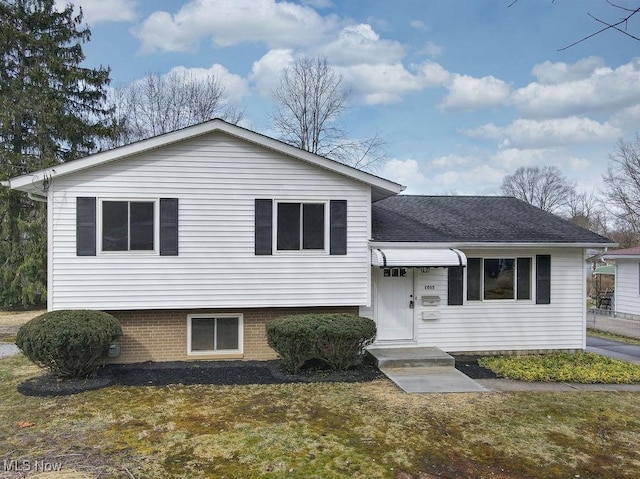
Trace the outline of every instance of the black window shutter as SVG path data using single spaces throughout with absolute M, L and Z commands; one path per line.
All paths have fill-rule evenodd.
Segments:
M 330 203 L 330 255 L 347 255 L 347 200 L 332 200 Z
M 178 256 L 178 198 L 160 198 L 160 256 Z
M 96 197 L 77 197 L 76 202 L 76 244 L 77 256 L 96 256 Z
M 255 199 L 255 255 L 272 255 L 272 228 L 273 212 L 272 199 Z
M 550 304 L 551 270 L 551 255 L 536 255 L 536 304 Z
M 463 305 L 463 266 L 456 266 L 454 267 L 448 267 L 448 305 Z

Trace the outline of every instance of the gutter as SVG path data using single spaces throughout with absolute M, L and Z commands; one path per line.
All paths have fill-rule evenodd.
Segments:
M 35 193 L 29 192 L 28 193 L 28 198 L 35 201 L 45 203 L 48 201 L 46 196 L 43 196 Z

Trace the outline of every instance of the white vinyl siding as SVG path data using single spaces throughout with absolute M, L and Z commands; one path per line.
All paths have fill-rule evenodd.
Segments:
M 181 308 L 214 308 L 344 306 L 368 304 L 370 189 L 367 185 L 221 133 L 214 133 L 54 180 L 52 185 L 51 216 L 53 235 L 50 264 L 50 309 L 87 308 L 111 310 Z M 76 257 L 75 204 L 79 196 L 97 197 L 101 200 L 125 198 L 132 201 L 166 197 L 179 199 L 179 256 L 134 255 L 113 253 Z M 254 211 L 256 198 L 269 198 L 286 201 L 348 200 L 348 234 L 347 255 L 335 256 L 309 251 L 295 257 L 283 255 L 257 256 L 254 250 Z
M 417 344 L 423 346 L 435 346 L 449 352 L 538 350 L 559 349 L 584 349 L 584 307 L 585 301 L 583 265 L 583 252 L 581 248 L 533 249 L 477 249 L 471 250 L 460 248 L 468 258 L 479 257 L 503 257 L 508 258 L 533 257 L 532 268 L 531 300 L 471 301 L 466 300 L 466 270 L 465 275 L 464 304 L 459 306 L 447 306 L 447 268 L 431 268 L 424 273 L 416 267 L 414 284 L 415 298 L 415 322 L 417 330 Z M 535 299 L 535 254 L 551 254 L 551 304 L 536 304 Z M 440 296 L 439 306 L 422 306 L 422 295 Z M 422 319 L 422 311 L 437 311 L 439 319 Z M 362 312 L 373 318 L 371 311 L 363 308 Z
M 632 259 L 616 258 L 615 298 L 614 307 L 616 312 L 635 315 L 640 315 L 640 260 L 636 259 Z

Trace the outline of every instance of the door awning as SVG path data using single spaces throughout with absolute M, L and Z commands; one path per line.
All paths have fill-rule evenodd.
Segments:
M 383 267 L 437 267 L 460 266 L 466 266 L 467 259 L 464 253 L 459 250 L 451 248 L 433 249 L 421 249 L 377 248 L 372 250 L 371 264 L 375 266 Z

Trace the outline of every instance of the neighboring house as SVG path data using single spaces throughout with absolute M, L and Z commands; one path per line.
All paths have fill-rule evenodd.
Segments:
M 439 197 L 397 196 L 405 187 L 219 120 L 215 120 L 9 180 L 3 184 L 48 202 L 48 308 L 52 310 L 82 308 L 108 311 L 119 319 L 124 330 L 119 361 L 210 359 L 268 359 L 276 356 L 266 343 L 265 320 L 284 314 L 314 311 L 345 311 L 369 316 L 378 322 L 377 345 L 435 345 L 447 351 L 504 351 L 579 350 L 585 348 L 585 248 L 613 246 L 609 240 L 510 197 Z
M 614 299 L 612 308 L 617 315 L 635 317 L 640 318 L 640 247 L 635 247 L 626 249 L 610 250 L 604 255 L 603 259 L 607 261 L 615 261 L 615 278 Z

